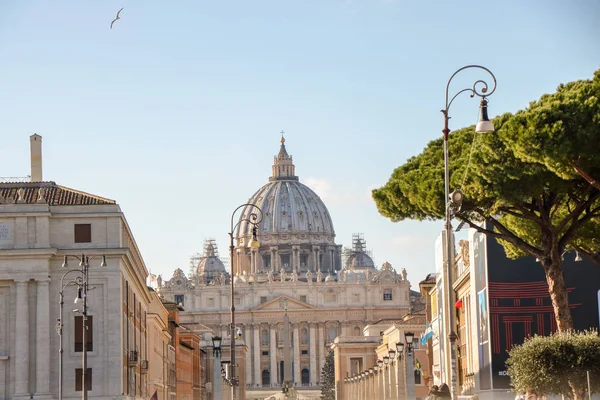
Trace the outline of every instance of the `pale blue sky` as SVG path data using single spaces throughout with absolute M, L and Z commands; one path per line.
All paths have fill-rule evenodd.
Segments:
M 405 267 L 414 286 L 434 268 L 434 241 L 443 223 L 404 222 L 393 224 L 378 214 L 369 190 L 385 183 L 395 167 L 422 150 L 429 141 L 441 135 L 445 83 L 453 72 L 466 64 L 481 64 L 495 72 L 499 86 L 490 100 L 490 115 L 521 109 L 562 82 L 591 77 L 600 64 L 600 3 L 596 1 L 410 1 L 378 0 L 166 1 L 132 0 L 2 0 L 0 8 L 0 177 L 29 175 L 29 134 L 43 135 L 44 179 L 116 200 L 125 213 L 149 269 L 167 276 L 178 266 L 187 272 L 189 256 L 202 250 L 204 238 L 216 237 L 222 256 L 227 252 L 230 213 L 267 181 L 279 143 L 279 131 L 283 129 L 301 181 L 311 186 L 324 200 L 334 220 L 338 242 L 349 247 L 353 232 L 363 233 L 378 265 L 387 260 L 398 270 Z M 477 122 L 478 103 L 465 95 L 453 103 L 451 129 Z M 452 87 L 454 92 L 485 76 L 473 71 L 456 78 Z M 110 31 L 109 24 L 122 6 L 121 18 Z

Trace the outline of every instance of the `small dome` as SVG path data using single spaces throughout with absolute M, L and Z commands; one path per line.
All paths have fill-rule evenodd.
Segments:
M 224 264 L 218 256 L 215 240 L 206 240 L 204 248 L 204 253 L 197 266 L 197 275 L 203 279 L 204 279 L 206 284 L 210 283 L 215 278 L 226 272 Z
M 366 250 L 366 243 L 362 234 L 353 234 L 353 247 L 345 262 L 345 267 L 347 270 L 360 269 L 376 269 L 374 262 L 370 256 L 370 252 Z

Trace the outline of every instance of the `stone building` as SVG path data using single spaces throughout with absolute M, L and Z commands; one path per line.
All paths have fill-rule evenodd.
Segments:
M 146 318 L 151 297 L 145 283 L 148 273 L 124 214 L 115 201 L 42 180 L 42 158 L 41 135 L 31 135 L 31 182 L 0 182 L 0 399 L 58 398 L 59 384 L 59 347 L 58 322 L 62 324 L 63 362 L 63 398 L 81 398 L 82 354 L 84 344 L 88 351 L 87 379 L 90 397 L 101 399 L 119 399 L 150 398 L 147 388 L 148 358 L 146 335 L 147 329 Z M 67 270 L 76 268 L 83 253 L 89 260 L 88 319 L 85 344 L 83 343 L 81 305 L 72 303 L 78 294 L 77 287 L 69 283 L 78 276 L 74 271 L 64 281 L 64 291 L 61 280 Z M 63 319 L 59 321 L 59 294 L 64 293 Z M 105 256 L 107 266 L 101 267 L 101 256 Z M 62 267 L 66 255 L 67 267 Z
M 237 328 L 241 331 L 240 342 L 246 345 L 245 374 L 239 377 L 246 390 L 246 399 L 264 399 L 280 392 L 285 376 L 290 372 L 292 383 L 305 398 L 319 398 L 320 373 L 326 354 L 337 336 L 360 335 L 365 326 L 381 320 L 395 320 L 408 313 L 410 308 L 410 285 L 405 272 L 398 274 L 387 261 L 379 270 L 366 250 L 365 241 L 361 235 L 354 235 L 352 248 L 345 252 L 337 242 L 332 219 L 322 199 L 311 189 L 299 181 L 282 137 L 280 150 L 273 163 L 271 178 L 250 197 L 248 203 L 261 207 L 263 217 L 258 226 L 259 248 L 249 247 L 253 225 L 245 221 L 254 210 L 250 207 L 242 207 L 238 226 L 234 233 L 235 240 L 234 257 L 232 264 Z M 215 255 L 215 243 L 211 241 L 205 245 L 204 255 L 196 273 L 188 277 L 179 269 L 157 289 L 165 298 L 182 304 L 186 311 L 181 313 L 182 324 L 201 323 L 211 328 L 216 335 L 229 338 L 231 278 L 220 260 Z M 290 348 L 284 348 L 284 307 L 290 322 Z M 289 365 L 285 362 L 288 354 L 291 360 Z

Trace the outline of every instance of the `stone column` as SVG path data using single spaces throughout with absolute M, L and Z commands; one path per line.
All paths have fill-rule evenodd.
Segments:
M 335 263 L 334 248 L 330 248 L 330 258 L 331 272 L 334 273 L 335 271 Z
M 29 284 L 29 280 L 23 280 L 21 281 L 16 281 L 16 320 L 15 327 L 16 331 L 15 346 L 15 352 L 16 356 L 15 363 L 15 394 L 20 395 L 29 394 L 29 303 L 29 297 L 28 292 Z
M 252 377 L 252 353 L 251 349 L 253 348 L 252 343 L 252 325 L 247 323 L 244 327 L 244 337 L 245 343 L 247 347 L 245 366 L 246 372 L 246 384 L 253 384 Z
M 317 246 L 313 246 L 312 251 L 313 266 L 313 270 L 318 272 L 319 271 L 318 260 L 318 248 Z
M 273 324 L 269 326 L 270 330 L 270 341 L 269 339 L 270 347 L 269 355 L 270 359 L 270 364 L 271 384 L 275 384 L 279 383 L 279 378 L 277 360 L 277 338 L 276 333 L 277 325 Z
M 317 356 L 316 330 L 317 326 L 316 323 L 310 323 L 310 348 L 309 352 L 310 356 L 310 381 L 311 385 L 315 385 L 319 380 L 318 376 L 320 375 L 320 371 L 317 370 Z
M 254 324 L 254 340 L 253 344 L 254 358 L 254 384 L 262 385 L 261 366 L 261 361 L 260 363 L 261 355 L 261 344 L 260 340 L 261 330 L 260 324 Z
M 271 254 L 271 270 L 274 272 L 278 272 L 279 270 L 277 267 L 277 247 L 275 246 L 271 246 L 270 250 Z
M 294 371 L 293 378 L 296 385 L 301 385 L 301 381 L 300 358 L 300 343 L 299 330 L 299 326 L 296 322 L 293 329 L 293 362 L 294 366 L 293 369 Z
M 37 280 L 37 302 L 36 327 L 36 394 L 50 394 L 49 377 L 50 356 L 48 343 L 49 339 L 50 326 L 49 321 L 49 280 Z
M 241 253 L 240 249 L 236 249 L 235 260 L 235 273 L 232 277 L 239 274 L 240 276 L 241 274 Z
M 324 324 L 320 324 L 318 327 L 319 336 L 319 340 L 318 344 L 319 348 L 319 366 L 318 371 L 321 371 L 325 363 L 325 357 L 328 349 L 325 347 L 324 330 L 325 329 Z M 320 382 L 320 377 L 319 380 Z

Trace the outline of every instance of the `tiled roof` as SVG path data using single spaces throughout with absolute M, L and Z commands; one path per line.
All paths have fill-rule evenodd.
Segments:
M 50 181 L 46 182 L 16 182 L 0 183 L 0 204 L 5 203 L 22 203 L 27 204 L 46 203 L 52 206 L 91 205 L 99 205 L 116 204 L 116 201 L 73 189 L 58 185 L 55 182 Z M 43 188 L 43 199 L 40 198 L 40 189 Z M 22 188 L 22 199 L 19 193 Z

